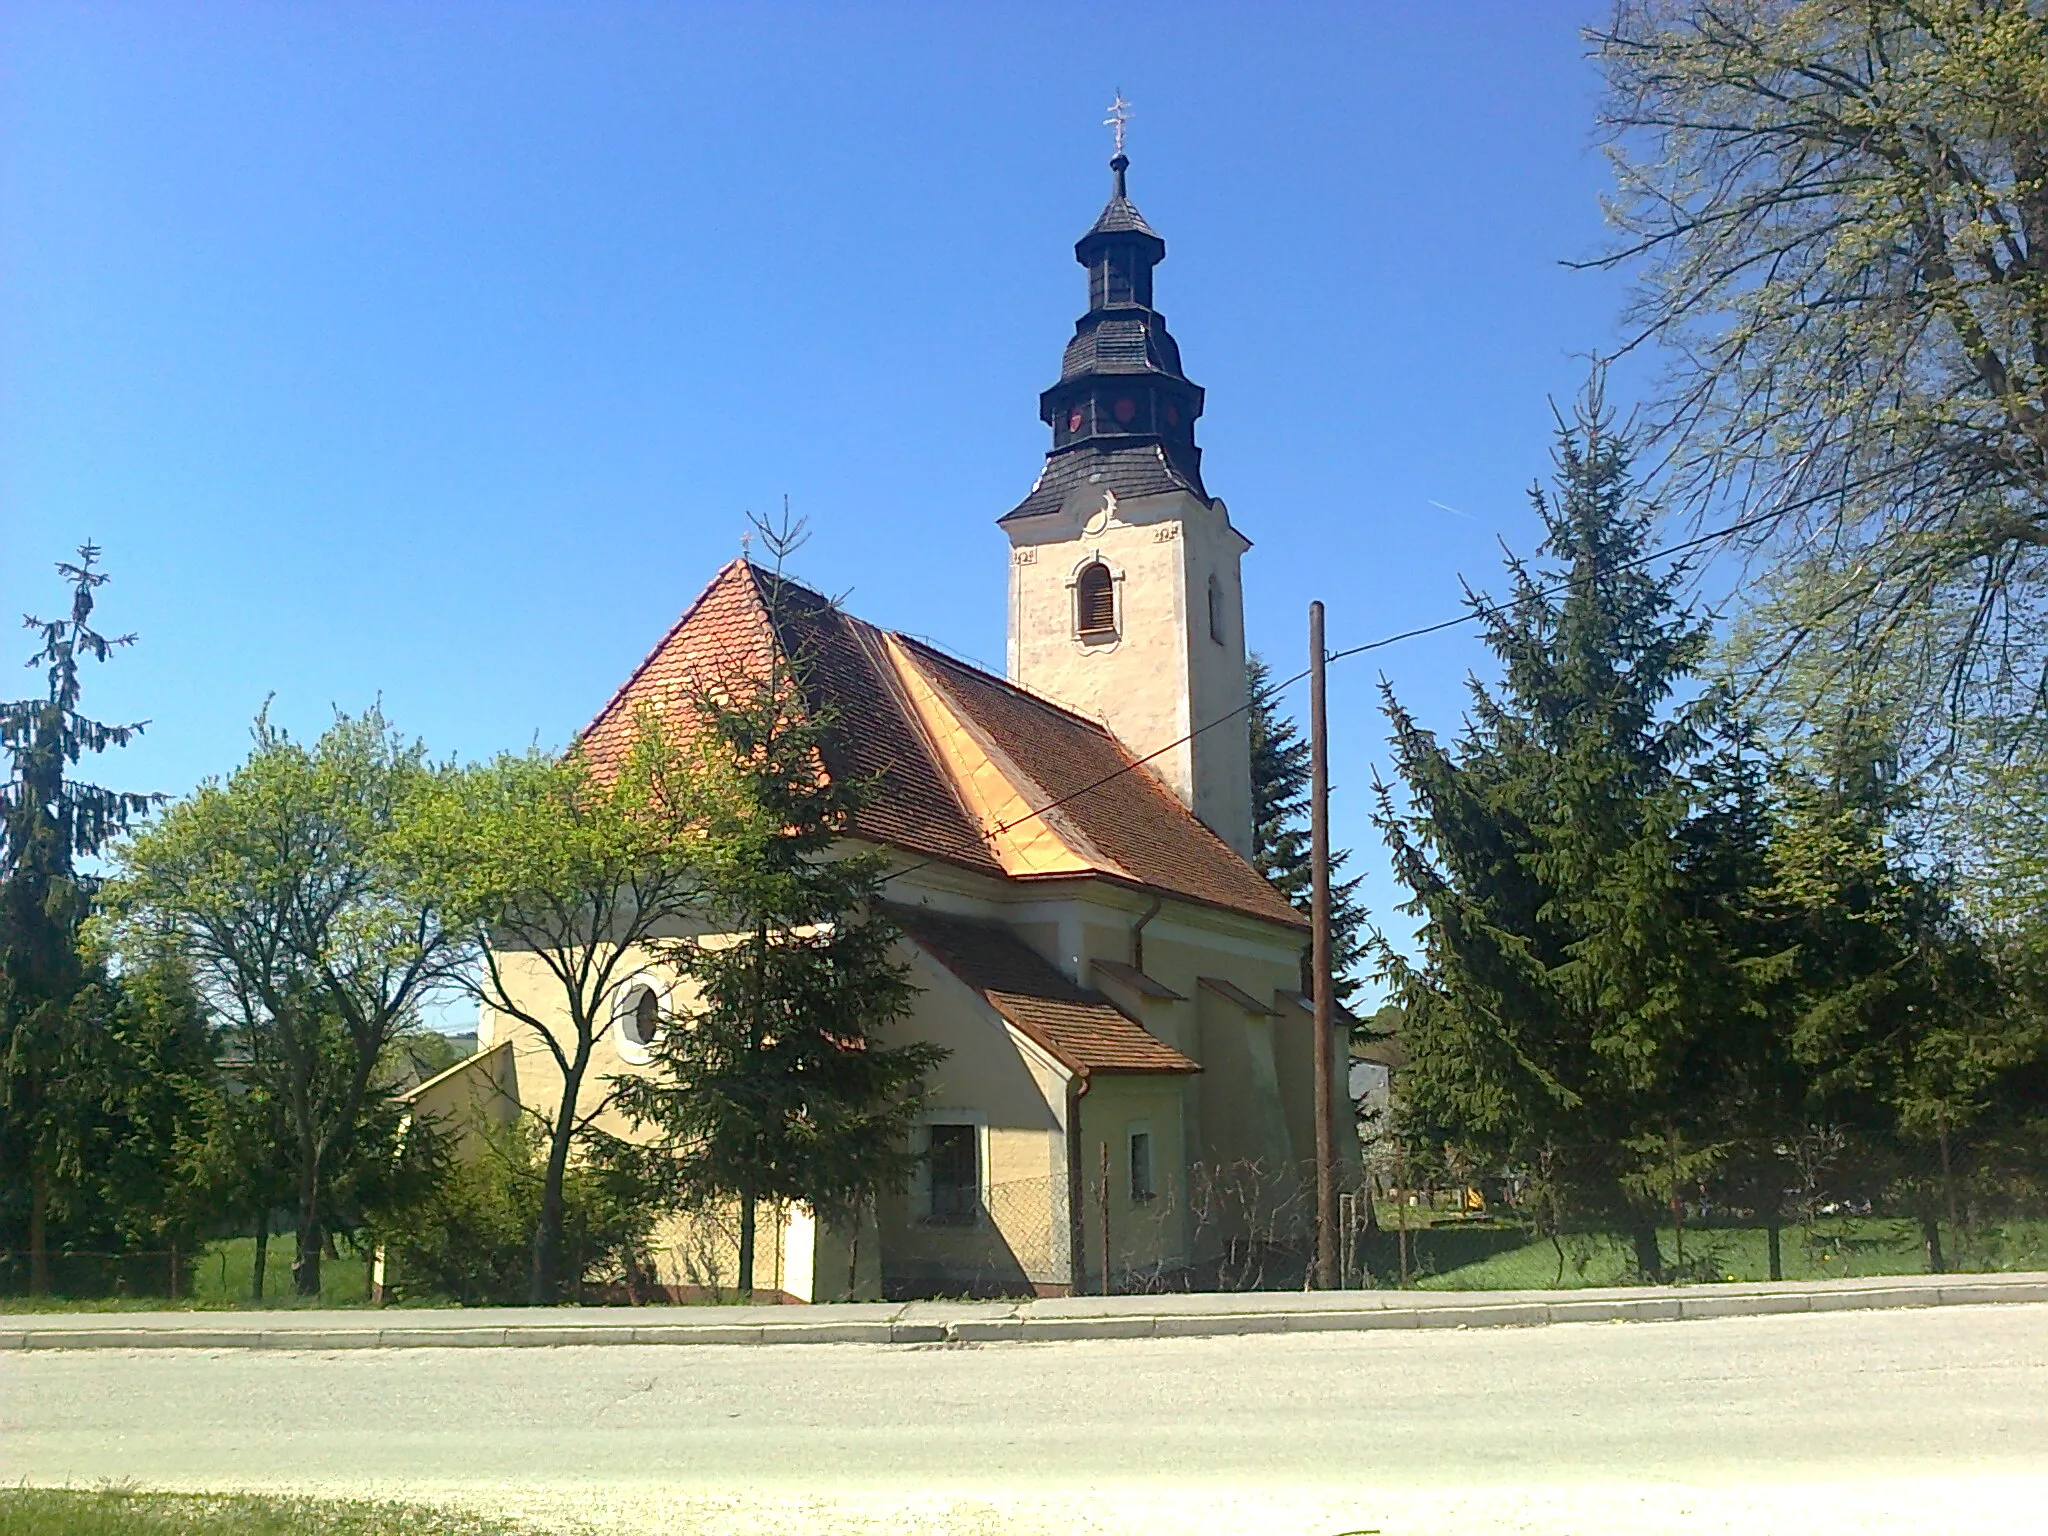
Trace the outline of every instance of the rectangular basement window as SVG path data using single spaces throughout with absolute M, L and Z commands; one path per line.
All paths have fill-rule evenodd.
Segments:
M 980 1207 L 979 1128 L 971 1123 L 935 1123 L 928 1126 L 929 1221 L 944 1225 L 972 1225 L 977 1221 Z

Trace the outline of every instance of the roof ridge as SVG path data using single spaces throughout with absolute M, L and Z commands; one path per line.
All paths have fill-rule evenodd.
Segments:
M 957 669 L 971 673 L 978 679 L 995 685 L 1024 699 L 1094 730 L 1113 741 L 1118 740 L 1101 720 L 1081 713 L 1043 694 L 956 656 L 933 644 L 903 632 L 891 630 L 886 632 L 902 643 Z
M 959 809 L 966 825 L 979 827 L 979 819 L 967 801 L 932 739 L 920 712 L 904 691 L 903 681 L 887 655 L 887 641 L 892 633 L 854 615 L 845 614 L 855 642 L 867 657 L 877 676 L 925 755 L 934 777 L 944 788 Z
M 1127 866 L 1112 856 L 1066 811 L 1060 797 L 998 741 L 957 693 L 920 670 L 919 675 L 971 738 L 1015 798 L 1025 806 L 1025 814 L 997 824 L 983 826 L 993 854 L 1002 859 L 996 847 L 1002 835 L 1030 821 L 1036 821 L 1074 856 L 1091 866 L 1093 874 L 1131 879 L 1137 878 Z M 910 656 L 907 661 L 915 671 L 919 667 L 918 657 Z M 1116 738 L 1105 731 L 1105 739 L 1113 745 Z M 970 811 L 970 817 L 978 822 L 980 818 Z M 1027 878 L 1019 873 L 1011 878 Z
M 978 679 L 999 685 L 1005 692 L 1093 730 L 1110 746 L 1124 766 L 1119 774 L 1109 775 L 1064 796 L 1051 795 L 1039 778 L 1012 762 L 1018 771 L 1049 800 L 1032 814 L 1049 823 L 1057 816 L 1068 830 L 1063 836 L 1080 839 L 1074 846 L 1087 847 L 1103 866 L 1098 877 L 1116 879 L 1116 869 L 1124 869 L 1124 877 L 1147 889 L 1166 889 L 1185 898 L 1191 894 L 1165 886 L 1130 869 L 1108 854 L 1067 812 L 1067 808 L 1118 776 L 1134 779 L 1171 815 L 1188 827 L 1217 854 L 1274 894 L 1276 900 L 1291 910 L 1291 906 L 1256 865 L 1204 822 L 1159 774 L 1151 759 L 1141 757 L 1106 725 L 1079 714 L 1009 680 L 999 678 L 906 636 L 896 636 L 905 646 Z

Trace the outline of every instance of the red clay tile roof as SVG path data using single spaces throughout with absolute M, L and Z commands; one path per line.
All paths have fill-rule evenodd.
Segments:
M 1082 836 L 1140 883 L 1299 928 L 1307 921 L 1228 845 L 1202 824 L 1151 771 L 1139 764 L 1104 727 L 920 643 L 899 637 L 937 688 L 993 739 L 1013 763 L 1021 766 Z
M 771 642 L 808 659 L 813 706 L 831 711 L 839 726 L 825 761 L 827 772 L 871 778 L 880 786 L 851 829 L 864 839 L 991 873 L 1002 873 L 982 829 L 964 805 L 884 650 L 883 631 L 843 613 L 810 589 L 785 580 L 782 629 L 772 640 L 766 605 L 767 572 L 735 560 L 720 572 L 582 734 L 581 746 L 602 772 L 624 760 L 638 710 L 679 711 L 693 690 L 737 668 L 765 668 Z M 894 636 L 932 687 L 1034 780 L 1033 804 L 1064 800 L 1055 813 L 1129 878 L 1142 885 L 1299 929 L 1306 922 L 1263 877 L 1209 830 L 1102 726 L 908 637 Z
M 933 914 L 927 909 L 890 906 L 888 913 L 915 943 L 988 1001 L 1003 1017 L 1073 1071 L 1084 1076 L 1094 1071 L 1192 1073 L 1201 1066 L 1153 1035 L 1098 994 L 1076 985 L 1007 929 Z
M 977 824 L 966 812 L 928 748 L 913 714 L 899 697 L 895 673 L 880 652 L 878 631 L 842 613 L 811 590 L 786 581 L 782 649 L 807 660 L 814 708 L 829 708 L 838 722 L 824 766 L 833 775 L 873 779 L 880 787 L 856 818 L 853 831 L 868 840 L 1000 874 Z M 579 738 L 585 752 L 602 772 L 625 760 L 639 710 L 681 711 L 694 691 L 739 667 L 757 673 L 768 666 L 770 634 L 765 597 L 769 574 L 737 559 L 725 567 Z

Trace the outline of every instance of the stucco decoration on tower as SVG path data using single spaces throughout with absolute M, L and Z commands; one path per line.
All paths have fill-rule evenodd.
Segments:
M 1118 146 L 1108 204 L 1074 249 L 1088 276 L 1088 306 L 1064 352 L 1060 379 L 1040 397 L 1040 415 L 1052 432 L 1052 446 L 1033 490 L 999 522 L 1011 539 L 1008 669 L 1012 680 L 1103 722 L 1160 775 L 1200 819 L 1241 853 L 1250 853 L 1251 795 L 1245 693 L 1240 557 L 1249 546 L 1203 481 L 1194 425 L 1205 408 L 1205 392 L 1183 372 L 1179 348 L 1154 300 L 1154 272 L 1167 248 L 1128 196 L 1128 158 Z M 1092 606 L 1080 583 L 1097 562 L 1113 572 L 1114 623 L 1105 629 L 1099 596 Z

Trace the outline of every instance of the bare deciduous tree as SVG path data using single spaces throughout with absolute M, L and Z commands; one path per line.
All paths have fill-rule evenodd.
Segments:
M 1951 720 L 1980 708 L 2039 707 L 2048 648 L 2032 612 L 2048 581 L 2048 21 L 2029 0 L 1621 0 L 1610 23 L 1587 34 L 1610 87 L 1600 122 L 1619 184 L 1608 210 L 1622 236 L 1597 264 L 1635 273 L 1632 344 L 1660 343 L 1672 361 L 1659 411 L 1675 504 L 1696 515 L 1711 508 L 1770 514 L 1756 534 L 1761 549 L 1800 566 L 1777 638 L 1756 660 L 1824 653 L 1828 678 L 1878 665 Z

